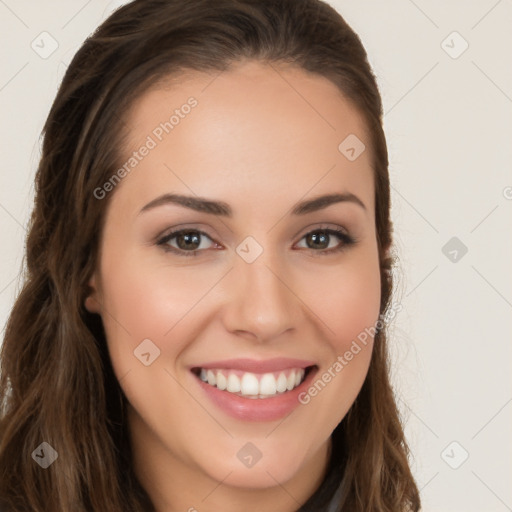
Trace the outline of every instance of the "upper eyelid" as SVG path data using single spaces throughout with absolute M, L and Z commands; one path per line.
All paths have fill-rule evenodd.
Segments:
M 319 229 L 342 229 L 348 236 L 358 223 L 352 227 L 354 221 L 346 218 L 345 220 L 332 218 L 331 220 L 316 220 L 301 228 L 292 235 L 290 239 L 297 237 L 303 230 L 305 235 L 306 233 Z M 159 239 L 172 232 L 176 233 L 177 232 L 183 230 L 199 231 L 212 238 L 204 229 L 215 231 L 210 225 L 209 223 L 197 222 L 192 221 L 188 222 L 179 223 L 171 227 L 168 227 L 160 232 L 155 238 Z M 231 235 L 233 232 L 231 229 L 227 228 Z

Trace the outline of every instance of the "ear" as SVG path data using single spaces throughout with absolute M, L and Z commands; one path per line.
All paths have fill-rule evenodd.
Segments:
M 101 303 L 100 296 L 97 284 L 97 278 L 95 273 L 88 282 L 88 290 L 87 295 L 84 301 L 84 306 L 90 313 L 94 313 L 101 314 Z

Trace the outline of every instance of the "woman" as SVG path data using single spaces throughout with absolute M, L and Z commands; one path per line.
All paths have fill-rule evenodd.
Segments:
M 379 91 L 359 38 L 333 9 L 319 0 L 190 0 L 137 0 L 115 12 L 81 47 L 68 69 L 44 127 L 43 153 L 36 178 L 36 199 L 27 242 L 27 279 L 9 318 L 1 353 L 0 492 L 6 510 L 83 511 L 267 510 L 272 511 L 419 511 L 419 495 L 408 465 L 408 451 L 388 377 L 385 325 L 396 306 L 391 305 L 392 226 L 390 220 L 388 162 Z

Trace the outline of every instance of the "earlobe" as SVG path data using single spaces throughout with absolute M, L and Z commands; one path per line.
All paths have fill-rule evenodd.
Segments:
M 84 305 L 87 311 L 91 313 L 95 313 L 100 314 L 101 312 L 101 304 L 99 299 L 97 286 L 96 281 L 96 277 L 94 274 L 88 282 L 88 290 L 87 295 L 84 301 Z

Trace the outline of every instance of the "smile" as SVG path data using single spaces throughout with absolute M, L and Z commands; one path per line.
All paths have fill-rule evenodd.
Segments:
M 292 368 L 276 372 L 260 373 L 245 372 L 240 370 L 228 369 L 214 369 L 197 368 L 194 373 L 204 382 L 222 391 L 226 391 L 243 397 L 255 399 L 265 399 L 294 389 L 302 383 L 308 370 L 304 368 Z
M 301 393 L 308 388 L 319 368 L 316 362 L 290 358 L 277 358 L 269 360 L 235 359 L 202 363 L 189 367 L 192 377 L 199 387 L 207 400 L 224 413 L 239 420 L 246 421 L 271 421 L 280 419 L 288 415 L 301 404 L 298 398 Z

